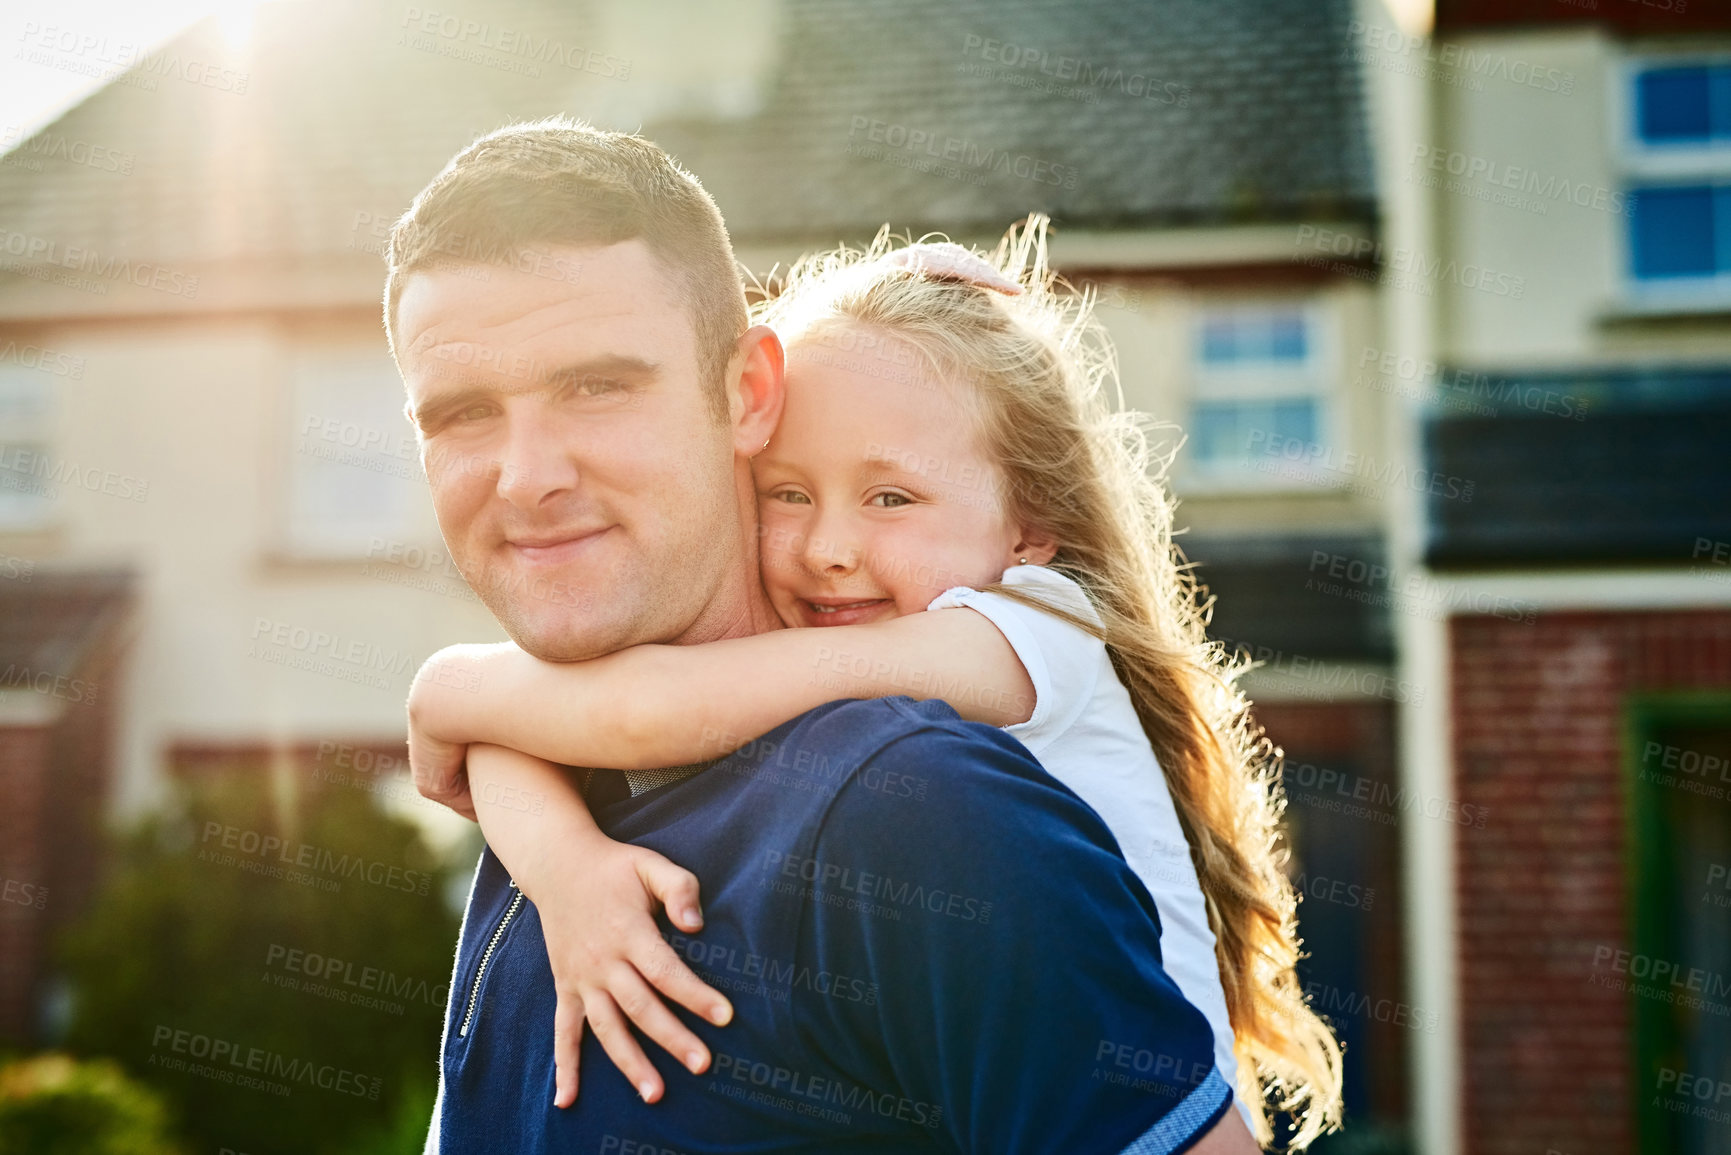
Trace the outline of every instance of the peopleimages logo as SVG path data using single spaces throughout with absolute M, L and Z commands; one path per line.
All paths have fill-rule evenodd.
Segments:
M 824 1107 L 831 1113 L 819 1115 L 845 1124 L 852 1121 L 848 1112 L 859 1111 L 935 1129 L 942 1121 L 942 1107 L 830 1077 L 801 1071 L 718 1051 L 711 1074 L 714 1080 L 710 1089 L 727 1093 L 745 1090 L 727 1086 L 729 1081 L 759 1089 L 766 1097 L 764 1101 L 804 1115 L 819 1114 Z
M 887 904 L 886 912 L 899 915 L 899 908 L 914 908 L 984 925 L 989 922 L 994 903 L 941 888 L 933 888 L 833 862 L 769 850 L 765 864 L 783 876 L 809 883 L 812 897 L 824 901 L 824 891 L 845 893 Z
M 280 970 L 301 979 L 311 980 L 307 992 L 322 995 L 337 994 L 342 1001 L 364 1006 L 377 1005 L 383 999 L 401 1000 L 442 1008 L 447 1000 L 449 984 L 402 976 L 378 967 L 362 965 L 332 956 L 274 943 L 267 948 L 266 967 Z M 403 1009 L 400 1005 L 384 1004 L 381 1008 L 400 1015 Z
M 4 163 L 15 164 L 47 158 L 125 175 L 133 173 L 135 154 L 120 151 L 111 147 L 46 131 L 28 135 L 20 126 L 7 126 L 0 134 L 0 151 L 6 154 Z M 41 165 L 31 165 L 31 171 L 41 171 Z
M 208 847 L 215 839 L 215 847 L 200 848 L 199 859 L 225 865 L 238 865 L 252 873 L 287 877 L 281 866 L 320 873 L 330 877 L 321 881 L 328 883 L 335 879 L 358 879 L 369 884 L 420 896 L 428 895 L 432 876 L 429 872 L 410 869 L 357 855 L 337 853 L 327 848 L 305 843 L 292 843 L 277 836 L 221 823 L 213 820 L 204 824 L 201 843 Z M 336 889 L 338 884 L 318 887 L 325 890 Z
M 1310 247 L 1322 257 L 1300 258 L 1301 262 L 1316 267 L 1332 267 L 1325 258 L 1332 256 L 1357 261 L 1367 261 L 1396 275 L 1389 283 L 1428 295 L 1434 284 L 1450 284 L 1496 296 L 1521 299 L 1525 296 L 1526 278 L 1485 266 L 1427 255 L 1423 251 L 1400 246 L 1389 249 L 1377 241 L 1350 233 L 1306 224 L 1297 228 L 1294 247 Z
M 1079 181 L 1079 170 L 1074 167 L 979 144 L 967 139 L 856 115 L 850 120 L 849 141 L 863 138 L 865 148 L 877 145 L 923 157 L 930 161 L 953 165 L 968 175 L 1010 175 L 1036 183 L 1075 189 Z M 858 152 L 876 159 L 880 158 L 872 152 Z
M 331 1064 L 319 1064 L 264 1049 L 164 1025 L 156 1025 L 152 1042 L 153 1052 L 167 1052 L 207 1061 L 210 1065 L 190 1071 L 234 1083 L 239 1075 L 250 1074 L 373 1100 L 378 1099 L 382 1083 L 380 1078 L 357 1073 Z M 173 1070 L 188 1069 L 184 1061 L 153 1053 L 149 1063 Z M 290 1088 L 278 1084 L 281 1089 L 267 1088 L 285 1096 Z
M 0 230 L 0 253 L 10 257 L 20 257 L 36 266 L 60 268 L 94 276 L 100 281 L 126 282 L 136 286 L 190 299 L 197 297 L 199 277 L 151 262 L 136 262 L 112 255 L 105 256 L 92 248 L 61 244 L 58 240 L 11 230 Z

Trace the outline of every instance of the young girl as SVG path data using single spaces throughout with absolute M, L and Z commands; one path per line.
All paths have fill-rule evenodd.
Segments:
M 1170 510 L 1135 418 L 1101 395 L 1114 372 L 1110 349 L 1084 298 L 1056 291 L 1045 261 L 1045 219 L 1011 230 L 990 260 L 948 243 L 895 247 L 885 231 L 866 254 L 843 251 L 801 261 L 760 313 L 787 347 L 787 407 L 774 437 L 752 465 L 759 498 L 762 583 L 786 630 L 699 646 L 639 646 L 589 662 L 544 664 L 510 645 L 452 647 L 429 660 L 411 693 L 411 755 L 421 763 L 459 761 L 470 743 L 469 780 L 489 842 L 542 915 L 562 1004 L 556 1029 L 557 1103 L 576 1098 L 576 1045 L 584 1013 L 611 1055 L 651 1100 L 661 1087 L 620 1014 L 700 1071 L 708 1055 L 651 988 L 720 1023 L 728 1004 L 686 970 L 652 927 L 653 898 L 681 931 L 698 930 L 695 881 L 646 849 L 613 856 L 580 803 L 531 817 L 527 811 L 572 794 L 552 768 L 499 758 L 495 745 L 564 764 L 632 771 L 632 793 L 670 781 L 829 700 L 897 695 L 947 700 L 965 719 L 1003 726 L 1105 820 L 1160 911 L 1163 966 L 1215 1030 L 1216 1062 L 1261 1141 L 1270 1137 L 1266 1100 L 1293 1114 L 1300 1146 L 1339 1121 L 1340 1052 L 1329 1030 L 1305 1003 L 1296 976 L 1295 898 L 1276 853 L 1279 794 L 1267 744 L 1251 727 L 1225 651 L 1204 639 L 1204 608 L 1170 541 Z M 580 882 L 548 864 L 577 841 L 595 853 Z M 572 1023 L 565 992 L 583 1006 Z

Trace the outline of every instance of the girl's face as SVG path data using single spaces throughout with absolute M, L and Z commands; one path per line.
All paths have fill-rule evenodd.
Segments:
M 930 601 L 947 588 L 992 583 L 1023 556 L 1040 564 L 1051 559 L 1052 549 L 1030 551 L 1007 514 L 1004 477 L 982 451 L 972 385 L 938 380 L 914 347 L 884 331 L 849 323 L 834 323 L 789 345 L 786 406 L 776 434 L 752 465 L 759 503 L 762 581 L 783 623 L 794 627 L 854 624 L 923 611 Z

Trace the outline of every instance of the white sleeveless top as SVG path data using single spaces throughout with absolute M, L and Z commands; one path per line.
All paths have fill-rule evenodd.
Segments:
M 943 592 L 927 609 L 967 607 L 987 617 L 1010 642 L 1033 684 L 1037 700 L 1030 720 L 1004 728 L 1027 748 L 1051 774 L 1082 798 L 1106 822 L 1127 862 L 1147 888 L 1160 915 L 1162 967 L 1213 1028 L 1215 1066 L 1236 1092 L 1236 1060 L 1216 949 L 1197 875 L 1162 771 L 1103 643 L 1069 623 L 1000 595 L 960 586 Z M 1097 623 L 1098 617 L 1081 588 L 1070 579 L 1044 566 L 1018 565 L 1004 572 L 1003 582 Z

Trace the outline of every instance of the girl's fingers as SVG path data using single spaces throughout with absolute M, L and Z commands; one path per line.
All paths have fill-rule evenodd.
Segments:
M 591 1029 L 609 1057 L 637 1090 L 643 1101 L 651 1103 L 658 1101 L 663 1089 L 661 1078 L 638 1045 L 617 1005 L 607 991 L 597 988 L 591 990 L 585 1000 L 588 1021 Z
M 696 933 L 702 929 L 703 923 L 699 899 L 700 891 L 697 876 L 658 855 L 652 853 L 641 856 L 638 861 L 638 874 L 648 893 L 660 902 L 674 925 L 686 933 Z
M 637 971 L 628 966 L 622 966 L 612 973 L 608 991 L 619 1009 L 645 1034 L 694 1073 L 701 1073 L 709 1064 L 708 1048 L 666 1006 L 659 995 Z
M 576 1101 L 579 1085 L 580 1047 L 585 1018 L 584 1002 L 579 996 L 560 993 L 557 997 L 554 1028 L 554 1039 L 556 1074 L 555 1106 L 562 1109 L 570 1106 Z
M 657 989 L 678 1004 L 716 1025 L 724 1025 L 731 1020 L 732 1010 L 730 1002 L 691 971 L 664 939 L 657 934 L 643 937 L 629 959 L 639 972 Z

